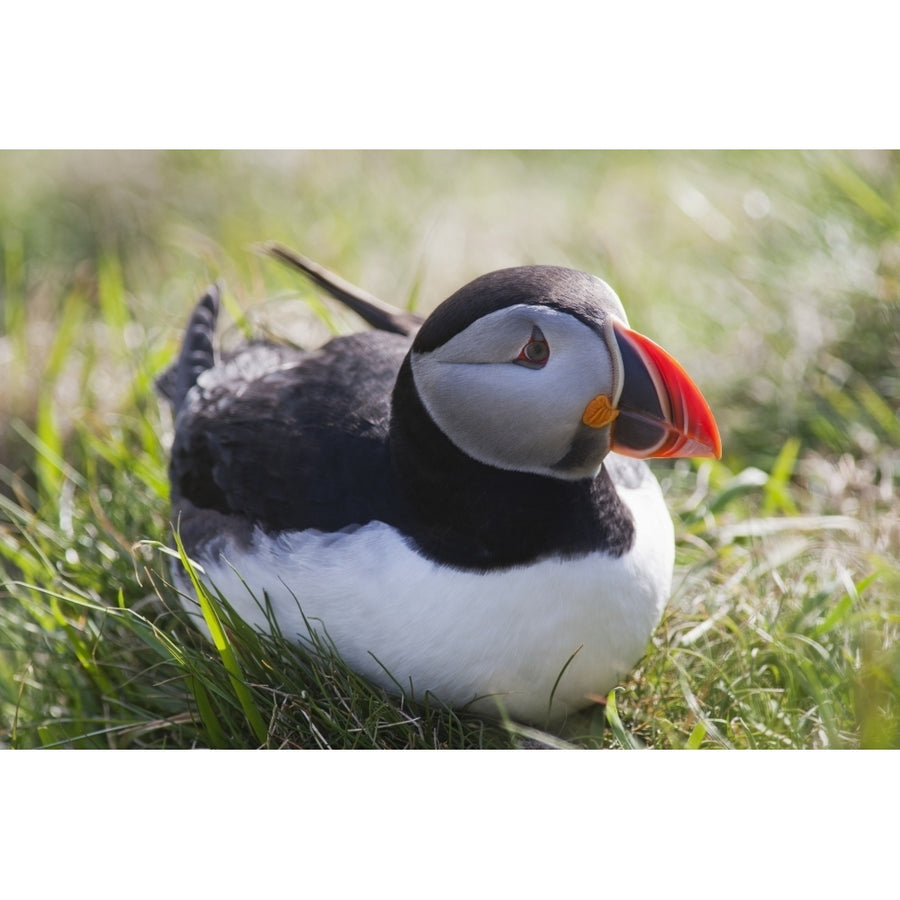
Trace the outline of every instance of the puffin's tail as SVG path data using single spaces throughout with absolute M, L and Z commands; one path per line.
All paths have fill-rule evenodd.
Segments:
M 156 381 L 156 387 L 160 394 L 168 400 L 176 417 L 184 402 L 187 394 L 197 381 L 202 372 L 214 366 L 216 362 L 214 339 L 220 304 L 220 290 L 218 285 L 211 285 L 197 304 L 190 318 L 178 358 Z
M 366 291 L 353 285 L 311 260 L 277 242 L 269 242 L 257 246 L 261 253 L 274 257 L 286 265 L 299 271 L 361 317 L 376 329 L 409 336 L 414 335 L 423 322 L 421 317 L 385 303 Z

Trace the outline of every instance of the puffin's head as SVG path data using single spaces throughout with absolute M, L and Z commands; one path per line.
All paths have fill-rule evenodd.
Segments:
M 501 468 L 573 480 L 595 476 L 609 450 L 635 457 L 721 456 L 721 445 L 716 423 L 703 396 L 681 366 L 655 343 L 628 328 L 626 314 L 615 292 L 599 278 L 574 270 L 546 265 L 499 270 L 473 280 L 440 305 L 423 324 L 411 348 L 410 365 L 418 394 L 434 422 L 457 447 L 480 462 Z

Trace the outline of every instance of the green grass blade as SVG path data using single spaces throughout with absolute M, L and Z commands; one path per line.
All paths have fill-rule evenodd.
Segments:
M 764 498 L 762 512 L 765 517 L 781 511 L 787 515 L 796 515 L 799 511 L 790 491 L 790 480 L 798 459 L 801 443 L 798 438 L 789 438 L 784 444 L 777 457 L 764 487 Z
M 232 687 L 250 726 L 260 743 L 264 745 L 267 741 L 268 729 L 254 702 L 252 694 L 246 685 L 240 665 L 223 627 L 214 601 L 199 578 L 194 565 L 187 555 L 180 537 L 176 530 L 175 540 L 178 553 L 196 594 L 204 620 L 210 632 L 211 638 L 230 677 Z
M 620 688 L 614 688 L 608 695 L 605 709 L 606 719 L 613 734 L 621 746 L 626 749 L 643 749 L 644 745 L 630 732 L 624 726 L 618 713 L 616 695 Z
M 707 734 L 706 728 L 702 722 L 698 722 L 692 730 L 689 738 L 685 746 L 685 749 L 699 749 Z

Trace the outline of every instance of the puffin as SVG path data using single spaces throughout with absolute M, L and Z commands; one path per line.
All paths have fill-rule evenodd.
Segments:
M 173 526 L 204 584 L 222 596 L 244 622 L 313 649 L 323 639 L 351 668 L 389 692 L 420 701 L 429 694 L 450 707 L 546 726 L 556 725 L 616 687 L 642 657 L 670 595 L 674 561 L 674 529 L 661 489 L 645 458 L 721 457 L 720 435 L 708 403 L 682 366 L 656 343 L 630 328 L 623 305 L 610 285 L 590 273 L 548 264 L 494 270 L 463 285 L 424 319 L 384 303 L 284 246 L 269 244 L 266 252 L 299 269 L 374 326 L 309 349 L 256 339 L 223 354 L 215 339 L 221 292 L 215 284 L 204 293 L 189 320 L 180 353 L 157 385 L 172 407 L 174 426 L 169 468 Z M 190 580 L 177 560 L 172 569 L 183 605 L 204 629 Z

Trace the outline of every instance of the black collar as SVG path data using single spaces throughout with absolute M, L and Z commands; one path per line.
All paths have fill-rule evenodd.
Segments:
M 424 554 L 438 562 L 468 569 L 489 570 L 527 564 L 550 556 L 573 557 L 601 550 L 617 558 L 629 550 L 634 543 L 634 522 L 604 468 L 596 479 L 569 481 L 533 474 L 503 470 L 480 463 L 462 452 L 436 426 L 417 395 L 408 355 L 400 369 L 393 395 L 390 441 L 394 487 L 401 499 L 400 529 L 409 536 Z

